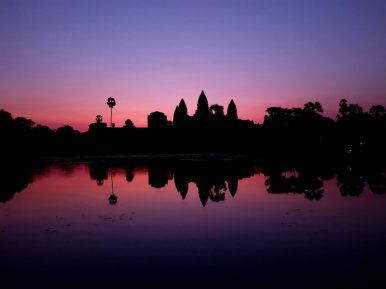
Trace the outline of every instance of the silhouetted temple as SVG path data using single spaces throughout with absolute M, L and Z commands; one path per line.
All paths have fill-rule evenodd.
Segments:
M 196 118 L 201 119 L 205 119 L 208 117 L 209 113 L 209 108 L 207 98 L 203 90 L 201 93 L 199 97 L 196 111 L 194 115 Z
M 181 99 L 180 103 L 177 106 L 174 113 L 173 122 L 173 126 L 176 127 L 181 127 L 185 126 L 188 119 L 189 118 L 187 108 L 184 99 Z
M 226 115 L 228 120 L 232 120 L 234 121 L 238 119 L 237 111 L 236 106 L 233 100 L 234 99 L 232 99 L 229 104 L 227 110 L 227 115 Z
M 236 105 L 233 99 L 229 102 L 226 115 L 224 115 L 224 106 L 217 104 L 209 105 L 207 98 L 203 90 L 198 99 L 196 111 L 193 116 L 189 116 L 187 108 L 184 99 L 181 99 L 180 103 L 176 107 L 173 118 L 173 127 L 180 129 L 198 129 L 202 131 L 234 130 L 239 129 L 252 128 L 256 125 L 251 120 L 242 120 L 238 118 Z
M 169 171 L 167 167 L 157 166 L 152 166 L 154 167 L 149 167 L 148 178 L 149 185 L 150 185 L 155 188 L 161 188 L 167 185 L 168 181 L 173 179 L 173 172 Z
M 151 129 L 165 129 L 167 126 L 167 117 L 164 113 L 157 111 L 153 112 L 148 115 L 148 128 Z
M 173 127 L 182 130 L 198 129 L 203 130 L 242 128 L 248 127 L 250 128 L 254 126 L 253 121 L 239 119 L 238 117 L 236 105 L 233 99 L 229 102 L 226 115 L 224 115 L 224 107 L 218 104 L 209 105 L 207 98 L 203 90 L 199 96 L 195 113 L 191 116 L 189 116 L 186 104 L 183 98 L 181 99 L 179 104 L 176 106 L 173 117 L 173 122 L 167 120 L 167 117 L 164 113 L 157 111 L 150 113 L 147 118 L 148 122 L 148 128 L 154 131 L 159 130 L 163 130 L 169 127 Z M 108 128 L 107 123 L 102 123 L 102 116 L 98 115 L 96 118 L 96 122 L 89 125 L 89 132 L 97 132 Z M 134 129 L 135 127 L 131 120 L 127 119 L 123 128 L 128 129 Z
M 103 119 L 101 115 L 97 115 L 96 117 L 96 121 L 95 123 L 91 123 L 89 126 L 89 130 L 91 131 L 95 131 L 102 130 L 107 128 L 107 123 L 103 123 L 102 121 Z

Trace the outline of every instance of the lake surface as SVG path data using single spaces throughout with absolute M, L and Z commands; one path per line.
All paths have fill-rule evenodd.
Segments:
M 89 164 L 53 165 L 11 170 L 3 179 L 0 210 L 0 287 L 5 288 L 69 288 L 165 288 L 169 287 L 190 288 L 300 288 L 323 288 L 327 287 L 354 288 L 385 288 L 386 250 L 386 209 L 385 174 L 368 176 L 352 173 L 338 175 L 334 173 L 314 173 L 308 169 L 301 171 L 294 169 L 266 169 L 254 166 L 214 165 L 203 164 L 143 167 L 132 165 L 111 166 L 106 163 Z

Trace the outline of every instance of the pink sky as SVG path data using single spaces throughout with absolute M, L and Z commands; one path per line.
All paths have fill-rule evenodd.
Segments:
M 97 114 L 103 115 L 104 121 L 109 122 L 110 113 L 106 103 L 107 97 L 114 97 L 118 103 L 113 112 L 113 121 L 120 127 L 128 117 L 138 127 L 147 126 L 147 114 L 156 110 L 164 112 L 171 121 L 176 104 L 184 97 L 190 115 L 194 113 L 200 92 L 204 89 L 210 104 L 221 104 L 226 108 L 230 100 L 234 98 L 240 118 L 262 122 L 267 106 L 295 107 L 310 101 L 321 101 L 326 116 L 335 117 L 340 99 L 345 98 L 350 102 L 360 104 L 366 111 L 373 104 L 386 105 L 386 3 L 362 1 L 323 1 L 316 3 L 297 1 L 280 2 L 264 1 L 255 2 L 221 1 L 169 1 L 163 4 L 157 1 L 136 2 L 122 1 L 94 3 L 73 1 L 57 2 L 9 2 L 0 3 L 0 107 L 16 116 L 23 116 L 53 128 L 68 124 L 82 131 L 86 130 Z

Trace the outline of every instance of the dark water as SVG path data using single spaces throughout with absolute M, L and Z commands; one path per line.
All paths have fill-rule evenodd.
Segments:
M 20 168 L 9 173 L 3 181 L 0 208 L 0 288 L 7 288 L 146 288 L 225 288 L 385 288 L 386 250 L 386 210 L 385 175 L 367 176 L 357 175 L 313 174 L 308 171 L 266 169 L 250 166 L 246 167 L 197 165 L 170 168 L 166 166 L 146 167 L 78 164 L 35 168 Z

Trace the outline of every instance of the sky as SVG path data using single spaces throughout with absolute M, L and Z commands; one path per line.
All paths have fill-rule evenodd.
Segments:
M 163 111 L 172 121 L 174 109 L 183 97 L 190 115 L 194 113 L 201 90 L 205 91 L 210 104 L 221 104 L 226 108 L 231 98 L 235 101 L 240 118 L 262 123 L 267 106 L 298 107 L 309 101 L 319 101 L 325 110 L 324 115 L 335 118 L 340 98 L 345 98 L 351 103 L 357 103 L 367 110 L 374 104 L 386 105 L 386 1 L 325 0 L 251 1 L 200 0 L 160 1 L 109 1 L 63 0 L 35 1 L 0 0 L 0 107 L 12 113 L 14 117 L 23 116 L 53 128 L 68 124 L 82 131 L 86 130 L 97 114 L 101 114 L 106 122 L 110 122 L 110 112 L 106 102 L 108 97 L 115 97 L 117 104 L 113 111 L 113 120 L 119 128 L 126 119 L 131 119 L 136 127 L 146 127 L 148 114 L 153 111 Z

